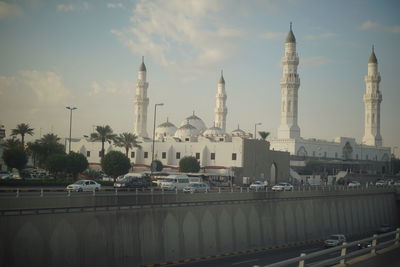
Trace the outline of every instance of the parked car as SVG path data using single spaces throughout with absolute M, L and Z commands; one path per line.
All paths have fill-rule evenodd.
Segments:
M 395 186 L 400 186 L 400 180 L 396 180 L 393 184 Z
M 377 187 L 380 186 L 387 186 L 388 184 L 388 182 L 384 180 L 380 180 L 375 183 L 375 184 Z
M 347 241 L 344 235 L 342 234 L 333 234 L 335 235 L 330 235 L 324 242 L 325 247 L 332 247 L 340 245 L 344 244 L 342 243 Z
M 98 183 L 92 180 L 79 180 L 74 183 L 67 186 L 66 189 L 68 191 L 75 191 L 79 192 L 86 191 L 99 191 L 101 187 L 102 186 Z
M 118 181 L 114 183 L 114 188 L 144 188 L 149 186 L 149 183 L 145 177 L 126 176 L 125 177 Z
M 249 187 L 250 189 L 258 191 L 259 190 L 265 190 L 266 186 L 267 188 L 268 182 L 266 181 L 256 181 L 252 183 Z
M 205 183 L 199 182 L 195 182 L 197 183 L 191 183 L 185 187 L 183 188 L 183 192 L 188 192 L 192 193 L 199 192 L 205 192 L 210 190 L 209 186 Z
M 351 181 L 348 185 L 348 187 L 360 187 L 361 186 L 360 182 L 356 181 Z
M 294 186 L 288 183 L 280 183 L 278 184 L 273 186 L 272 189 L 274 191 L 292 191 L 294 187 L 292 187 Z
M 12 176 L 13 175 L 9 172 L 5 171 L 0 171 L 0 179 L 10 179 Z
M 377 233 L 379 233 L 380 234 L 390 232 L 394 230 L 394 228 L 388 224 L 383 224 L 378 228 Z

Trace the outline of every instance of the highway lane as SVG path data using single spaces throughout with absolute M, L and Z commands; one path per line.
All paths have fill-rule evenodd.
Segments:
M 264 251 L 230 256 L 220 257 L 215 259 L 196 261 L 180 264 L 174 264 L 174 266 L 185 267 L 200 267 L 204 266 L 227 267 L 238 267 L 261 266 L 297 257 L 302 253 L 308 254 L 325 249 L 323 242 L 317 242 L 317 243 L 293 247 L 273 249 L 269 249 Z M 308 264 L 314 262 L 336 257 L 340 255 L 340 250 L 316 258 L 305 262 Z M 348 238 L 348 242 L 359 240 L 365 238 L 372 236 L 370 235 L 366 235 L 350 238 Z M 348 253 L 357 250 L 356 246 L 348 248 Z M 298 266 L 298 262 L 297 264 L 289 265 L 287 266 Z

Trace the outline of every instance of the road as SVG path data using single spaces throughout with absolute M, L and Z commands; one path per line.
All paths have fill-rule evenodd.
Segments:
M 181 264 L 176 264 L 176 266 L 183 267 L 200 267 L 204 266 L 223 267 L 238 267 L 261 266 L 297 257 L 302 253 L 308 254 L 314 252 L 324 249 L 323 242 L 320 242 L 312 244 L 294 247 L 274 249 L 267 250 L 260 252 L 244 254 L 239 255 L 222 257 L 210 260 L 197 261 Z M 311 261 L 305 262 L 308 263 L 335 257 L 340 255 L 340 250 L 332 253 L 322 256 Z M 370 237 L 368 236 L 362 236 L 355 238 L 349 238 L 348 242 L 354 241 L 360 239 Z M 357 250 L 357 247 L 352 247 L 348 249 L 348 253 L 349 252 Z M 298 266 L 298 264 L 288 265 L 291 266 Z

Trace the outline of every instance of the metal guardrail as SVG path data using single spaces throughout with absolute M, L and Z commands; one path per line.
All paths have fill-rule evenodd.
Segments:
M 392 187 L 360 186 L 358 187 L 338 186 L 295 186 L 292 190 L 283 192 L 317 192 L 317 191 L 324 192 L 369 192 L 378 190 L 386 192 L 389 189 L 395 189 Z M 272 192 L 281 192 L 283 191 L 273 191 L 270 186 L 263 189 L 258 190 L 258 189 L 253 190 L 248 187 L 241 187 L 237 186 L 235 187 L 213 187 L 209 190 L 203 193 L 237 193 Z M 53 189 L 49 188 L 31 189 L 16 188 L 14 189 L 0 189 L 0 193 L 15 193 L 15 197 L 20 197 L 21 193 L 33 192 L 37 192 L 39 196 L 44 197 L 46 192 L 67 192 L 66 196 L 71 196 L 71 192 L 75 193 L 75 192 L 60 188 Z M 175 191 L 165 191 L 157 187 L 151 187 L 149 188 L 110 188 L 100 189 L 100 192 L 114 192 L 116 196 L 120 192 L 131 192 L 137 194 L 141 192 L 154 193 L 185 193 L 177 190 Z M 89 191 L 95 196 L 98 191 Z
M 371 237 L 360 240 L 355 241 L 348 243 L 344 243 L 340 246 L 335 247 L 326 249 L 308 254 L 304 253 L 301 253 L 300 256 L 279 262 L 267 265 L 264 267 L 281 267 L 286 266 L 297 263 L 299 267 L 310 266 L 316 267 L 320 267 L 339 263 L 341 264 L 345 264 L 345 260 L 352 257 L 369 254 L 374 255 L 376 254 L 376 250 L 388 247 L 391 245 L 399 245 L 400 233 L 400 228 L 395 229 L 397 230 L 391 232 L 379 235 L 375 234 Z M 305 263 L 306 260 L 310 260 L 323 255 L 329 254 L 336 251 L 341 251 L 340 256 L 308 264 Z M 351 247 L 356 246 L 360 243 L 369 242 L 372 241 L 371 246 L 366 248 L 363 248 L 359 250 L 347 253 L 347 248 Z M 395 238 L 378 244 L 378 240 L 385 237 L 391 236 L 395 234 Z

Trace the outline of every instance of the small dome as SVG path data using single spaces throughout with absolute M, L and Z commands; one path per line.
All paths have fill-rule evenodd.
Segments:
M 168 121 L 168 118 L 167 121 L 161 124 L 156 128 L 155 133 L 155 139 L 157 140 L 161 140 L 165 137 L 173 137 L 176 131 L 177 131 L 177 127 L 173 124 Z
M 286 43 L 296 43 L 296 39 L 292 31 L 292 23 L 290 23 L 290 30 L 286 38 L 285 44 Z
M 189 124 L 195 127 L 200 133 L 204 132 L 207 128 L 205 124 L 202 119 L 196 116 L 193 111 L 193 115 L 186 118 L 180 125 L 183 126 L 187 124 Z
M 142 55 L 142 62 L 140 66 L 139 71 L 146 71 L 146 67 L 144 63 L 144 58 Z
M 238 128 L 234 130 L 233 130 L 231 134 L 234 135 L 240 136 L 242 135 L 246 135 L 245 131 L 244 131 L 239 128 L 239 124 L 238 127 Z
M 221 128 L 214 126 L 208 129 L 203 132 L 203 136 L 214 136 L 223 135 L 224 133 L 224 132 Z
M 192 125 L 187 122 L 186 124 L 182 126 L 175 132 L 174 137 L 182 139 L 189 137 L 196 136 L 200 135 L 200 133 L 198 129 Z
M 368 64 L 369 63 L 376 63 L 374 64 L 378 63 L 377 60 L 376 56 L 374 52 L 374 45 L 372 48 L 372 52 L 369 58 Z

